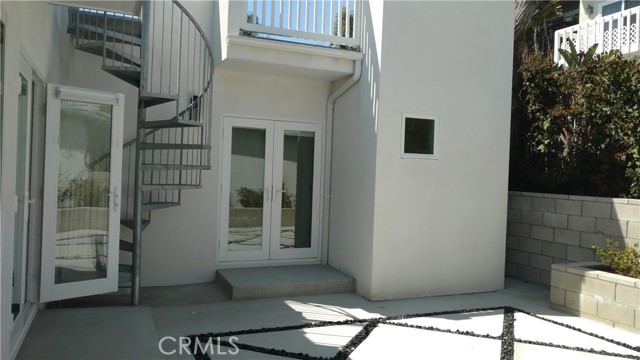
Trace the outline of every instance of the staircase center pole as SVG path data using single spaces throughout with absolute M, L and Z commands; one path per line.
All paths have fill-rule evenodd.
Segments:
M 138 106 L 138 112 L 137 145 L 135 159 L 134 198 L 134 215 L 132 251 L 131 290 L 131 305 L 136 306 L 139 304 L 140 281 L 141 257 L 142 226 L 143 216 L 143 203 L 142 178 L 141 167 L 143 160 L 143 155 L 139 145 L 144 142 L 145 132 L 141 125 L 145 120 L 146 113 L 143 101 L 139 99 Z
M 136 144 L 134 188 L 134 211 L 132 253 L 131 286 L 131 305 L 136 307 L 139 303 L 141 259 L 141 251 L 143 211 L 143 175 L 141 170 L 141 166 L 144 160 L 144 154 L 140 147 L 145 139 L 145 130 L 143 126 L 146 119 L 146 108 L 141 96 L 146 89 L 147 71 L 147 52 L 149 49 L 149 28 L 151 20 L 151 5 L 149 1 L 145 0 L 142 7 L 141 50 L 141 77 L 139 86 L 138 97 L 137 127 Z

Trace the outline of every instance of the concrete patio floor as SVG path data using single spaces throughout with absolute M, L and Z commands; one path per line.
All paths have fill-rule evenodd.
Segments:
M 202 347 L 206 347 L 206 339 L 210 337 L 224 345 L 211 344 L 207 349 L 209 359 L 270 359 L 309 358 L 392 359 L 570 359 L 640 359 L 640 335 L 548 309 L 548 290 L 506 278 L 505 290 L 495 292 L 375 302 L 371 302 L 355 294 L 333 294 L 257 300 L 229 301 L 214 284 L 207 284 L 143 290 L 143 305 L 138 307 L 121 306 L 48 309 L 39 311 L 18 355 L 19 359 L 195 359 L 178 343 L 194 342 L 193 338 L 179 338 L 199 334 Z M 198 290 L 199 286 L 211 295 L 211 301 L 207 303 Z

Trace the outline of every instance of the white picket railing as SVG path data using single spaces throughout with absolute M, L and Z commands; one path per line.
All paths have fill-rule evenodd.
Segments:
M 347 46 L 354 47 L 359 45 L 359 35 L 361 16 L 361 0 L 248 0 L 243 2 L 242 27 L 245 33 L 267 34 L 282 37 L 291 38 L 323 43 L 334 46 Z
M 569 46 L 568 41 L 572 41 L 578 52 L 583 51 L 587 51 L 593 44 L 598 44 L 596 54 L 617 50 L 624 54 L 635 52 L 639 50 L 640 38 L 640 29 L 639 25 L 640 15 L 640 7 L 634 8 L 559 30 L 555 32 L 554 45 L 554 62 L 561 64 L 565 64 L 558 50 L 563 49 L 569 50 Z

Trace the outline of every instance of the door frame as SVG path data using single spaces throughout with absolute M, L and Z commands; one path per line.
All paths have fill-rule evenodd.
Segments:
M 120 221 L 119 192 L 121 186 L 122 160 L 123 123 L 124 115 L 124 95 L 71 87 L 55 84 L 49 84 L 47 88 L 47 110 L 46 141 L 45 148 L 47 154 L 56 154 L 55 161 L 45 161 L 45 180 L 44 189 L 41 267 L 40 296 L 40 302 L 45 302 L 116 291 L 118 287 L 119 244 Z M 110 170 L 110 194 L 116 196 L 109 196 L 109 205 L 107 259 L 107 274 L 105 278 L 59 284 L 55 284 L 55 261 L 53 257 L 55 244 L 49 237 L 56 233 L 57 219 L 57 201 L 59 152 L 60 103 L 58 99 L 73 100 L 106 104 L 112 105 L 111 151 Z
M 265 169 L 263 177 L 263 182 L 265 186 L 263 193 L 263 204 L 271 204 L 271 191 L 272 171 L 273 167 L 269 166 L 273 160 L 273 142 L 267 139 L 273 138 L 273 127 L 271 121 L 263 120 L 256 120 L 240 118 L 234 118 L 228 122 L 225 118 L 223 125 L 223 138 L 226 134 L 228 141 L 223 141 L 222 162 L 221 173 L 223 174 L 221 186 L 220 216 L 221 220 L 219 228 L 218 254 L 220 261 L 258 261 L 268 259 L 269 251 L 268 233 L 265 230 L 270 228 L 270 223 L 272 207 L 263 205 L 262 227 L 263 231 L 260 250 L 245 250 L 237 252 L 232 252 L 228 251 L 228 241 L 226 241 L 229 229 L 229 211 L 230 193 L 229 193 L 231 177 L 230 178 L 232 144 L 231 137 L 233 127 L 245 127 L 255 129 L 265 129 Z
M 22 124 L 18 123 L 18 134 L 17 145 L 22 148 L 17 151 L 16 155 L 20 154 L 24 150 L 24 159 L 17 158 L 16 166 L 21 164 L 21 169 L 19 170 L 23 177 L 22 182 L 18 184 L 18 171 L 16 171 L 16 190 L 19 185 L 23 191 L 20 195 L 16 194 L 17 198 L 17 210 L 14 216 L 22 218 L 23 222 L 17 225 L 21 227 L 22 244 L 21 255 L 21 268 L 19 272 L 20 280 L 20 306 L 21 310 L 18 315 L 24 310 L 23 305 L 28 301 L 27 292 L 28 288 L 26 284 L 28 268 L 28 258 L 30 221 L 32 197 L 31 192 L 31 172 L 32 168 L 31 159 L 32 145 L 33 107 L 33 71 L 31 66 L 25 57 L 21 54 L 19 77 L 24 76 L 27 84 L 26 94 L 26 124 Z M 12 267 L 15 275 L 15 251 L 16 239 L 14 238 L 14 262 Z M 14 225 L 14 236 L 18 228 Z M 15 289 L 12 289 L 12 303 Z M 27 128 L 22 129 L 23 125 Z M 21 112 L 18 108 L 18 114 Z M 19 84 L 21 88 L 23 84 Z M 19 214 L 20 210 L 23 214 Z
M 314 140 L 313 176 L 312 204 L 310 244 L 310 248 L 281 249 L 279 240 L 270 241 L 270 249 L 269 260 L 279 260 L 313 258 L 320 258 L 320 236 L 321 192 L 322 166 L 321 162 L 322 158 L 322 126 L 319 124 L 315 124 L 292 122 L 274 121 L 274 140 L 278 137 L 281 139 L 274 142 L 281 146 L 274 146 L 274 159 L 282 159 L 282 161 L 274 161 L 273 166 L 273 181 L 274 185 L 273 196 L 277 197 L 279 200 L 272 202 L 272 219 L 271 224 L 277 225 L 271 227 L 271 233 L 270 240 L 278 239 L 281 232 L 281 214 L 282 196 L 278 196 L 282 190 L 278 184 L 283 183 L 284 148 L 284 131 L 287 130 L 312 132 L 317 135 Z
M 216 262 L 218 268 L 248 267 L 269 265 L 273 266 L 286 265 L 297 265 L 320 264 L 324 250 L 323 239 L 323 198 L 322 194 L 325 178 L 324 150 L 325 146 L 325 127 L 323 123 L 301 120 L 296 120 L 277 118 L 269 118 L 223 114 L 221 118 L 221 124 L 220 141 L 221 145 L 220 158 L 218 215 L 219 229 L 217 240 Z M 226 237 L 228 232 L 229 212 L 230 164 L 231 156 L 231 130 L 234 124 L 242 124 L 248 127 L 258 128 L 257 123 L 271 123 L 275 129 L 277 123 L 288 124 L 305 129 L 314 129 L 317 136 L 314 146 L 314 194 L 313 199 L 315 206 L 312 216 L 312 249 L 313 255 L 303 255 L 299 257 L 277 256 L 269 256 L 272 250 L 270 249 L 280 242 L 266 242 L 266 256 L 244 258 L 240 256 L 227 256 L 231 253 L 226 250 Z M 273 213 L 276 205 L 272 204 L 268 212 Z M 265 157 L 275 158 L 275 154 L 270 156 L 267 148 Z M 267 237 L 272 238 L 272 228 L 269 221 L 270 232 Z M 268 184 L 273 186 L 273 176 L 272 174 Z M 270 169 L 265 171 L 273 171 L 274 167 L 272 163 Z M 272 143 L 271 148 L 273 154 L 273 141 L 266 141 Z M 263 239 L 263 250 L 265 247 L 265 239 Z M 295 250 L 310 250 L 307 248 Z
M 28 73 L 29 88 L 28 111 L 28 119 L 29 123 L 27 132 L 28 144 L 27 153 L 29 166 L 27 170 L 28 174 L 29 206 L 25 212 L 28 219 L 26 230 L 25 245 L 23 249 L 23 265 L 21 310 L 11 325 L 10 344 L 10 351 L 11 357 L 15 357 L 19 348 L 35 316 L 37 309 L 37 297 L 39 286 L 39 256 L 40 234 L 38 230 L 41 225 L 41 204 L 42 196 L 38 184 L 41 184 L 42 179 L 38 177 L 41 173 L 38 168 L 45 164 L 40 157 L 44 151 L 38 135 L 44 131 L 45 118 L 42 110 L 44 106 L 44 99 L 43 95 L 44 83 L 41 76 L 26 53 L 20 52 L 19 73 Z M 5 24 L 5 31 L 7 24 L 4 18 L 2 20 Z

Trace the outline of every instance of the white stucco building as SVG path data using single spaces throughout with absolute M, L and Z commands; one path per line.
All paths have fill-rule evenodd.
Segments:
M 39 304 L 59 299 L 113 291 L 140 253 L 139 276 L 132 286 L 161 286 L 214 281 L 219 268 L 326 264 L 356 279 L 356 292 L 371 300 L 489 291 L 503 288 L 507 199 L 507 185 L 514 4 L 506 1 L 315 1 L 251 2 L 222 0 L 148 3 L 124 1 L 1 1 L 2 140 L 0 298 L 0 359 L 14 356 Z M 138 225 L 143 241 L 130 243 L 135 231 L 134 202 L 136 151 L 139 155 L 142 217 Z

